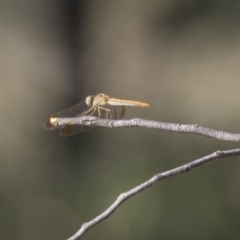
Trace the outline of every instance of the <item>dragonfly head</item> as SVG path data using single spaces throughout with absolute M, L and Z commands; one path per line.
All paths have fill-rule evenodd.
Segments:
M 94 95 L 90 95 L 92 96 L 88 96 L 85 101 L 88 106 L 92 106 L 93 105 Z

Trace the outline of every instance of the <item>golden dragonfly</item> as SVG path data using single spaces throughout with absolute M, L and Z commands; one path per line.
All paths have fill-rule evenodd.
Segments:
M 90 129 L 94 126 L 86 126 L 78 124 L 74 124 L 70 121 L 66 124 L 62 126 L 58 124 L 58 118 L 77 118 L 83 116 L 94 116 L 98 118 L 113 119 L 122 119 L 126 111 L 126 106 L 133 106 L 148 107 L 149 105 L 148 103 L 136 101 L 119 99 L 110 97 L 106 94 L 100 93 L 100 94 L 88 96 L 84 101 L 80 102 L 73 106 L 69 108 L 57 113 L 52 115 L 45 120 L 43 124 L 43 127 L 48 130 L 60 129 L 59 135 L 63 137 L 67 136 L 71 136 Z

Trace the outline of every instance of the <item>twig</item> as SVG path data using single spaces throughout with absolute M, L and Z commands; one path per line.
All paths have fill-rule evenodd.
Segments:
M 76 240 L 81 238 L 89 229 L 98 224 L 115 212 L 120 205 L 133 196 L 141 192 L 149 187 L 150 187 L 160 181 L 177 175 L 183 173 L 187 172 L 193 169 L 201 166 L 207 163 L 209 163 L 217 159 L 233 156 L 239 156 L 240 154 L 240 149 L 233 149 L 235 150 L 217 151 L 209 155 L 178 167 L 168 171 L 154 175 L 154 176 L 145 182 L 130 190 L 124 193 L 120 194 L 113 204 L 106 210 L 101 214 L 92 220 L 83 224 L 82 225 L 78 232 L 68 239 L 69 240 Z
M 240 142 L 240 134 L 225 132 L 207 128 L 200 126 L 197 124 L 180 124 L 161 122 L 148 120 L 137 118 L 132 119 L 128 120 L 119 120 L 99 119 L 95 117 L 91 116 L 84 116 L 77 118 L 56 118 L 57 124 L 58 126 L 62 126 L 70 122 L 73 124 L 77 124 L 90 126 L 93 125 L 97 126 L 113 128 L 128 127 L 141 127 L 153 129 L 171 131 L 183 133 L 192 133 L 197 134 L 216 139 L 224 141 L 231 141 Z

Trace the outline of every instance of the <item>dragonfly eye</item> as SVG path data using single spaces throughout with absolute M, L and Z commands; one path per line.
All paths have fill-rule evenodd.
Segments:
M 88 96 L 85 101 L 88 106 L 92 106 L 93 105 L 93 101 L 94 97 L 92 94 L 92 96 Z

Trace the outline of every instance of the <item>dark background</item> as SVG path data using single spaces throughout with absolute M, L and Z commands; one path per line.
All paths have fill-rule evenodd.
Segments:
M 102 92 L 114 97 L 149 102 L 150 108 L 127 108 L 126 119 L 135 117 L 175 123 L 197 123 L 206 127 L 232 132 L 240 132 L 239 90 L 240 58 L 239 1 L 167 0 L 80 1 L 72 0 L 33 1 L 0 0 L 0 109 L 1 113 L 0 190 L 0 239 L 41 240 L 65 239 L 77 231 L 82 223 L 91 219 L 106 209 L 120 193 L 128 190 L 156 174 L 209 154 L 214 151 L 238 148 L 239 144 L 219 141 L 200 136 L 136 128 L 114 129 L 99 128 L 68 138 L 60 138 L 57 132 L 46 131 L 41 127 L 44 119 L 54 113 L 70 106 L 90 95 Z M 240 208 L 239 173 L 240 165 L 239 157 L 221 160 L 186 174 L 163 181 L 128 201 L 111 217 L 87 233 L 83 239 L 180 239 L 233 239 L 240 239 Z

